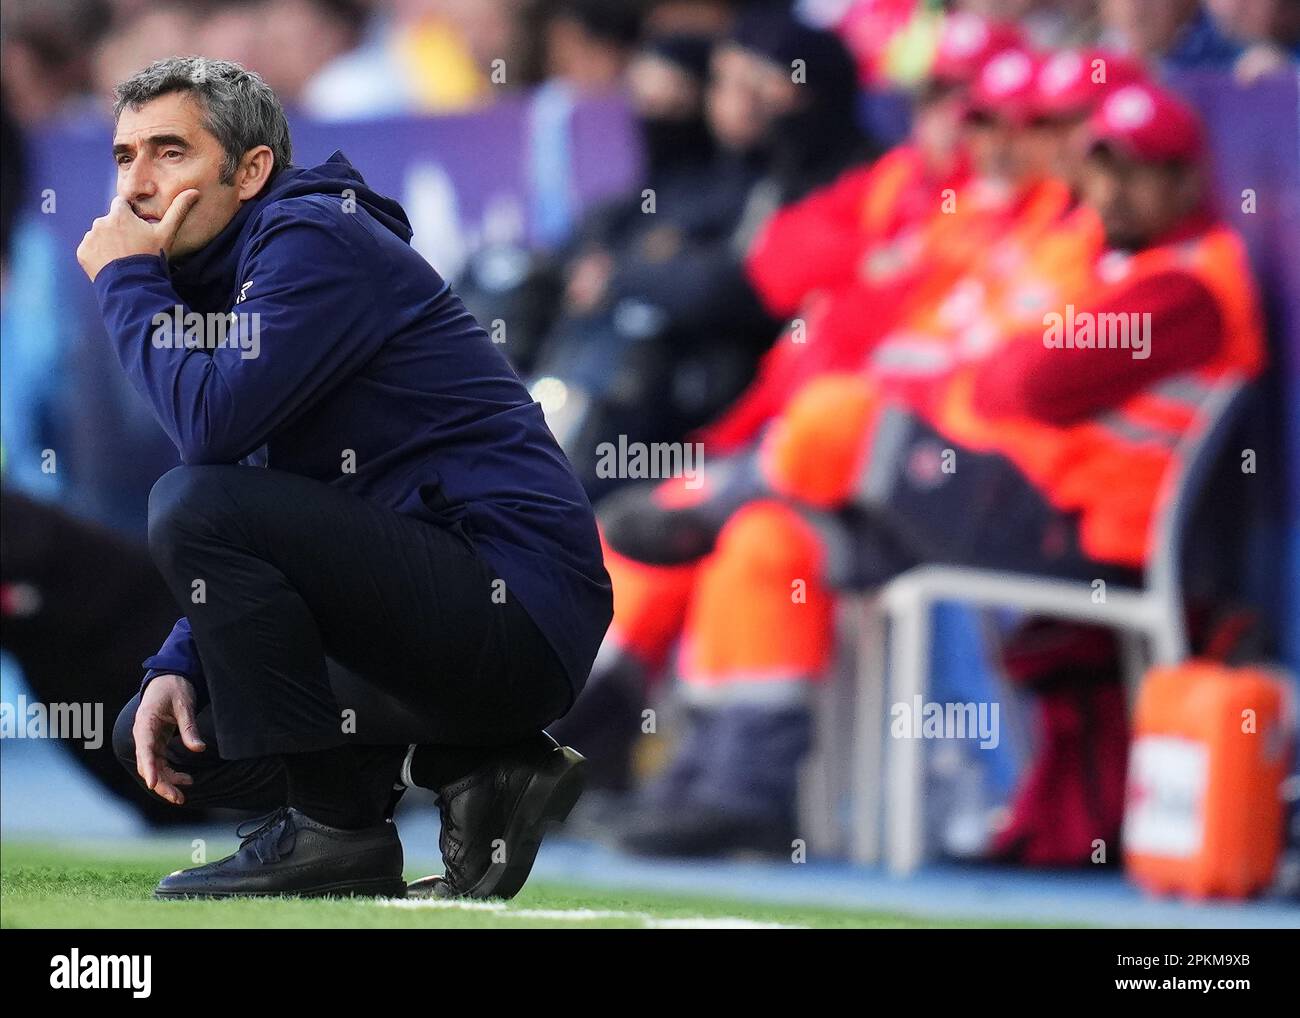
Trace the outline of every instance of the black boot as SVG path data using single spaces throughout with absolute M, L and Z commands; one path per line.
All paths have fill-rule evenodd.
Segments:
M 318 823 L 292 807 L 281 807 L 260 822 L 259 826 L 244 837 L 238 852 L 221 860 L 168 875 L 158 885 L 153 895 L 159 898 L 220 898 L 236 896 L 371 896 L 400 897 L 404 895 L 402 848 L 395 827 L 390 820 L 361 830 L 345 830 Z
M 534 738 L 501 750 L 492 761 L 438 790 L 441 827 L 439 842 L 446 874 L 422 878 L 408 886 L 409 897 L 512 898 L 528 878 L 548 822 L 563 822 L 582 793 L 585 759 L 571 748 L 561 747 L 543 732 Z

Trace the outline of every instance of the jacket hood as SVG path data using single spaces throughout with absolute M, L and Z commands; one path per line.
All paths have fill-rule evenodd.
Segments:
M 315 194 L 338 195 L 350 190 L 358 206 L 408 244 L 413 233 L 409 220 L 398 202 L 371 190 L 341 151 L 335 151 L 324 163 L 310 168 L 291 166 L 280 172 L 258 196 L 245 202 L 225 228 L 200 250 L 167 264 L 171 279 L 178 293 L 195 311 L 208 311 L 223 307 L 234 287 L 239 258 L 248 234 L 259 213 L 274 202 Z
M 289 167 L 276 177 L 262 195 L 252 201 L 258 205 L 313 194 L 341 195 L 346 189 L 354 192 L 356 202 L 393 233 L 409 243 L 413 232 L 405 212 L 395 200 L 379 194 L 368 187 L 359 171 L 355 169 L 341 151 L 336 151 L 323 163 L 312 168 Z

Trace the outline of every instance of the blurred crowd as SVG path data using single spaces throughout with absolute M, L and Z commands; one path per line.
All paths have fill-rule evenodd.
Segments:
M 1141 583 L 1158 489 L 1206 402 L 1232 380 L 1262 373 L 1267 349 L 1255 286 L 1240 241 L 1216 212 L 1209 190 L 1207 141 L 1196 114 L 1161 83 L 1168 71 L 1211 70 L 1247 83 L 1297 70 L 1300 6 L 1288 0 L 805 0 L 799 4 L 729 0 L 287 0 L 174 4 L 127 0 L 16 0 L 5 7 L 2 41 L 4 105 L 22 128 L 105 108 L 113 84 L 158 57 L 191 52 L 238 61 L 259 72 L 291 107 L 320 120 L 473 110 L 521 88 L 628 95 L 644 142 L 645 174 L 629 195 L 589 212 L 572 236 L 502 276 L 499 251 L 477 251 L 457 286 L 478 315 L 512 322 L 510 350 L 596 503 L 615 591 L 615 620 L 583 697 L 553 732 L 589 756 L 598 790 L 585 821 L 635 851 L 686 855 L 788 851 L 797 833 L 798 773 L 812 742 L 811 695 L 835 664 L 835 595 L 868 588 L 924 561 L 979 565 L 1063 578 Z M 1040 746 L 1004 821 L 977 839 L 979 853 L 1031 863 L 1083 863 L 1095 838 L 1119 838 L 1127 736 L 1118 646 L 1096 628 L 1028 621 L 1006 639 L 1005 669 L 1040 701 Z M 701 475 L 645 484 L 602 466 L 613 438 L 629 443 L 700 443 L 707 463 Z M 1145 334 L 1122 347 L 1044 343 L 1044 314 L 1069 308 L 1094 317 L 1145 315 Z M 651 780 L 641 780 L 645 711 L 668 687 L 685 706 L 685 732 Z M 911 111 L 909 137 L 887 150 L 866 130 L 859 103 L 872 90 L 904 90 Z M 6 615 L 22 607 L 8 586 Z
M 513 90 L 556 79 L 588 92 L 617 87 L 646 33 L 721 33 L 739 8 L 761 6 L 736 0 L 212 0 L 13 0 L 5 6 L 1 29 L 4 90 L 17 118 L 29 125 L 90 106 L 105 109 L 114 84 L 153 60 L 183 52 L 234 60 L 262 74 L 288 105 L 324 118 L 366 117 L 399 112 L 448 112 L 474 108 Z M 958 7 L 997 20 L 1018 22 L 1037 46 L 1100 44 L 1171 66 L 1229 68 L 1247 81 L 1294 60 L 1300 40 L 1300 15 L 1288 0 L 969 0 Z M 805 0 L 799 5 L 806 20 L 838 30 L 869 82 L 916 83 L 928 69 L 943 4 L 924 0 Z
M 1060 6 L 998 5 L 1024 17 L 1014 22 L 956 9 L 937 23 L 926 71 L 911 84 L 911 133 L 903 144 L 844 168 L 844 154 L 822 160 L 801 189 L 786 190 L 747 232 L 743 214 L 728 231 L 729 267 L 691 260 L 711 247 L 683 224 L 660 286 L 608 287 L 601 351 L 632 349 L 645 364 L 645 315 L 631 346 L 618 313 L 645 303 L 668 320 L 662 334 L 685 332 L 690 359 L 728 333 L 707 298 L 722 304 L 725 325 L 749 321 L 751 306 L 783 324 L 774 344 L 757 320 L 748 332 L 761 356 L 756 377 L 702 426 L 666 418 L 675 388 L 658 384 L 646 394 L 611 385 L 602 395 L 608 418 L 566 445 L 581 468 L 599 437 L 651 428 L 656 437 L 699 441 L 708 461 L 703 476 L 620 486 L 596 503 L 615 591 L 615 620 L 583 697 L 553 732 L 588 753 L 609 805 L 593 822 L 639 853 L 787 852 L 798 835 L 799 770 L 813 742 L 814 691 L 836 664 L 836 595 L 877 586 L 918 563 L 963 564 L 1066 579 L 1141 584 L 1161 481 L 1178 466 L 1178 444 L 1230 378 L 1255 378 L 1265 364 L 1264 328 L 1243 244 L 1213 209 L 1205 134 L 1194 111 L 1159 84 L 1167 68 L 1201 62 L 1226 71 L 1231 46 L 1198 4 L 1144 4 L 1140 30 L 1135 6 L 1105 3 L 1092 22 L 1069 21 Z M 1086 862 L 1093 838 L 1118 839 L 1128 738 L 1118 645 L 1100 628 L 1032 620 L 1005 638 L 1004 669 L 1038 699 L 1037 755 L 997 827 L 988 817 L 966 850 L 1024 862 Z M 761 41 L 807 32 L 751 10 L 714 46 L 702 114 L 719 150 L 736 152 L 720 129 L 719 97 L 733 63 L 751 62 L 751 82 L 789 67 L 789 53 Z M 685 732 L 666 767 L 639 788 L 635 752 L 662 675 L 685 710 Z M 1133 315 L 1148 322 L 1143 348 L 1045 343 L 1045 314 L 1070 309 L 1096 320 Z M 865 37 L 851 10 L 822 40 L 852 51 L 860 80 L 876 81 L 890 62 L 879 25 Z M 556 341 L 575 357 L 592 344 L 575 337 L 576 321 L 561 321 L 542 348 L 543 382 L 580 390 L 589 417 L 594 374 L 548 359 Z M 571 286 L 604 250 L 613 277 L 646 257 L 643 238 L 627 250 L 601 245 L 572 259 Z M 783 129 L 758 148 L 762 169 L 788 136 Z M 652 236 L 674 215 L 666 209 L 637 221 Z M 809 60 L 809 82 L 836 82 Z M 630 357 L 601 365 L 607 381 Z M 1055 48 L 1041 39 L 1092 40 Z M 1130 47 L 1104 44 L 1127 30 Z M 635 80 L 632 100 L 648 109 Z M 672 59 L 656 41 L 654 60 Z

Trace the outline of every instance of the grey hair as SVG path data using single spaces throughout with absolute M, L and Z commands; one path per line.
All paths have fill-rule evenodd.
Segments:
M 251 148 L 267 145 L 274 155 L 273 176 L 291 164 L 292 146 L 287 122 L 282 105 L 273 91 L 260 76 L 235 62 L 191 56 L 166 58 L 155 62 L 117 86 L 115 90 L 114 118 L 115 124 L 126 107 L 136 110 L 152 100 L 173 92 L 190 92 L 204 110 L 204 127 L 217 138 L 225 153 L 220 179 L 223 184 L 232 184 L 240 161 Z

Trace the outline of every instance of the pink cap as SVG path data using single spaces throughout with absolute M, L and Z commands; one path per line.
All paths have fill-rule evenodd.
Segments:
M 1111 92 L 1091 119 L 1090 124 L 1093 145 L 1111 145 L 1142 161 L 1196 161 L 1204 154 L 1205 142 L 1199 118 L 1186 104 L 1168 92 L 1148 82 L 1125 85 Z
M 1140 63 L 1123 55 L 1095 49 L 1067 49 L 1053 53 L 1042 62 L 1038 72 L 1033 104 L 1035 113 L 1044 116 L 1084 115 L 1094 112 L 1108 94 L 1120 87 L 1145 80 L 1145 70 Z
M 975 80 L 971 89 L 969 108 L 971 112 L 990 112 L 1014 121 L 1024 122 L 1032 110 L 1039 59 L 1024 47 L 1013 47 L 999 52 L 986 61 Z
M 1014 25 L 990 21 L 976 14 L 960 11 L 949 15 L 944 21 L 931 70 L 931 79 L 961 84 L 971 81 L 990 57 L 1000 51 L 1019 44 L 1023 36 Z

